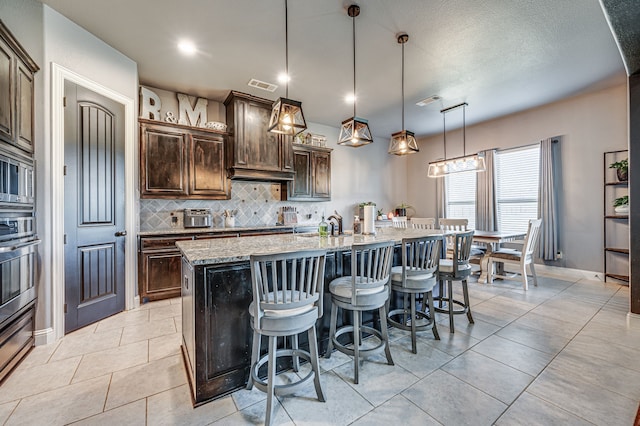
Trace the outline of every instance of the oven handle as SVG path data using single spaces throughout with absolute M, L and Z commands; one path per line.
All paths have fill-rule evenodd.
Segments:
M 0 247 L 0 253 L 5 253 L 15 251 L 26 247 L 31 246 L 39 245 L 41 242 L 40 238 L 36 240 L 33 240 L 25 243 L 14 245 L 15 246 Z

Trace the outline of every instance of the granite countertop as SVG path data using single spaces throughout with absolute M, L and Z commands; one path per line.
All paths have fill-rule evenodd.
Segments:
M 384 228 L 378 230 L 377 235 L 348 235 L 337 237 L 320 237 L 316 234 L 288 234 L 234 238 L 185 241 L 180 241 L 176 243 L 185 258 L 193 265 L 215 264 L 248 261 L 251 254 L 269 254 L 292 251 L 323 248 L 329 251 L 337 251 L 350 250 L 353 243 L 366 243 L 392 240 L 399 244 L 404 237 L 417 237 L 427 235 L 442 235 L 441 231 L 436 230 L 406 229 Z
M 274 230 L 289 231 L 293 232 L 294 229 L 317 229 L 317 224 L 313 223 L 308 224 L 286 225 L 270 225 L 246 227 L 216 228 L 211 227 L 201 228 L 165 228 L 138 232 L 138 236 L 146 237 L 144 236 L 170 235 L 185 235 L 209 233 L 231 233 L 245 231 L 263 231 Z

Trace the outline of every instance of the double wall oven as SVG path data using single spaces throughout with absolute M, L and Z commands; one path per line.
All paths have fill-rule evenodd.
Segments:
M 36 292 L 35 280 L 37 247 L 40 243 L 36 233 L 34 204 L 35 200 L 34 173 L 33 161 L 26 156 L 6 151 L 0 142 L 0 381 L 4 378 L 31 348 L 34 342 L 34 331 Z

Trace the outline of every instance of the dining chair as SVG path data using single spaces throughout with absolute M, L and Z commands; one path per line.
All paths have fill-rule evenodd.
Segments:
M 324 403 L 325 399 L 320 380 L 317 340 L 315 323 L 323 315 L 323 293 L 326 250 L 306 250 L 270 255 L 251 255 L 250 260 L 253 300 L 249 307 L 253 332 L 251 367 L 247 388 L 251 390 L 254 385 L 260 390 L 267 393 L 266 425 L 272 424 L 274 411 L 273 396 L 295 392 L 298 388 L 313 379 L 318 400 Z M 275 385 L 276 364 L 279 357 L 292 357 L 294 371 L 298 371 L 300 357 L 311 364 L 310 372 L 298 381 L 282 385 Z M 298 345 L 298 334 L 307 331 L 310 351 L 301 350 Z M 277 338 L 291 338 L 291 349 L 277 349 Z M 268 352 L 260 358 L 261 336 L 268 336 Z M 267 382 L 259 378 L 259 369 L 267 363 Z
M 333 348 L 354 358 L 354 383 L 358 384 L 360 358 L 385 352 L 388 365 L 393 365 L 390 349 L 387 325 L 387 302 L 390 294 L 389 285 L 394 246 L 394 241 L 378 242 L 352 245 L 350 274 L 332 280 L 329 286 L 332 301 L 329 340 L 327 351 L 325 357 L 330 358 Z M 380 321 L 380 331 L 373 327 L 362 325 L 362 312 L 378 310 Z M 352 312 L 352 325 L 345 325 L 337 329 L 338 308 Z M 367 333 L 376 337 L 379 341 L 377 345 L 365 348 L 363 344 L 363 333 Z M 343 344 L 338 339 L 342 334 L 350 333 L 353 341 Z
M 408 224 L 407 217 L 405 216 L 395 216 L 393 217 L 392 218 L 392 224 L 393 228 L 395 228 L 406 229 Z
M 439 336 L 436 323 L 432 291 L 437 281 L 438 275 L 438 265 L 441 254 L 441 246 L 443 238 L 440 234 L 426 237 L 408 238 L 403 238 L 401 243 L 402 265 L 391 267 L 391 290 L 403 295 L 403 306 L 388 313 L 388 322 L 397 328 L 411 332 L 412 352 L 417 354 L 416 341 L 416 331 L 432 330 L 435 339 L 439 341 Z M 422 301 L 422 311 L 416 309 L 416 298 L 417 294 L 423 294 Z M 420 320 L 426 320 L 419 324 Z
M 462 314 L 466 314 L 470 323 L 474 323 L 471 311 L 468 293 L 468 278 L 471 273 L 471 266 L 469 262 L 472 241 L 474 232 L 472 231 L 459 232 L 452 236 L 454 241 L 452 258 L 440 259 L 438 271 L 439 289 L 439 295 L 433 299 L 439 302 L 439 306 L 435 308 L 435 312 L 448 313 L 449 317 L 450 332 L 454 334 L 454 315 Z M 453 299 L 453 281 L 461 281 L 463 293 L 463 301 Z M 447 281 L 447 291 L 445 297 L 444 288 L 444 282 Z M 446 308 L 442 308 L 442 302 L 446 302 Z M 454 305 L 460 306 L 460 309 L 454 309 Z
M 529 220 L 527 233 L 521 250 L 506 248 L 500 248 L 488 254 L 488 282 L 493 284 L 494 272 L 494 264 L 499 262 L 509 264 L 515 264 L 519 266 L 519 273 L 521 274 L 524 291 L 528 290 L 528 280 L 526 266 L 529 265 L 533 279 L 534 285 L 537 286 L 537 277 L 534 265 L 534 251 L 536 250 L 542 219 Z
M 412 217 L 411 220 L 412 227 L 415 229 L 435 229 L 436 219 L 434 218 L 418 218 Z

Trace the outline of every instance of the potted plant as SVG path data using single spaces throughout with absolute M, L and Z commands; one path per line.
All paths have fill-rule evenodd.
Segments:
M 359 216 L 362 221 L 364 218 L 364 207 L 367 206 L 376 206 L 376 203 L 371 201 L 367 201 L 369 202 L 363 202 L 359 204 Z
M 628 158 L 626 158 L 626 159 L 612 163 L 609 167 L 610 168 L 616 169 L 617 177 L 620 182 L 626 182 L 628 179 Z
M 629 210 L 629 199 L 628 195 L 627 195 L 614 199 L 614 209 L 616 213 L 623 214 L 628 214 Z
M 383 209 L 378 209 L 377 212 L 377 219 L 379 220 L 383 220 L 387 218 L 384 215 Z
M 412 206 L 409 205 L 403 202 L 395 208 L 395 216 L 401 216 L 399 217 L 406 216 L 407 216 L 407 209 L 411 209 L 415 211 Z

